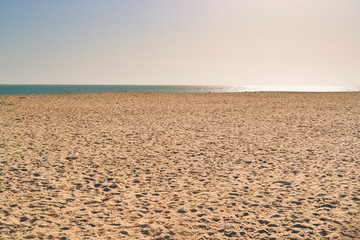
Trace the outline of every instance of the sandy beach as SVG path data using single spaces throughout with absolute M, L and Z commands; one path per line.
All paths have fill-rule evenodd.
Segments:
M 274 93 L 177 94 L 165 93 L 98 93 L 42 95 L 0 95 L 0 239 L 249 239 L 360 239 L 360 93 Z

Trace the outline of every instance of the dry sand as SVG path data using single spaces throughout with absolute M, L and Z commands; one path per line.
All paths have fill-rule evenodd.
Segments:
M 0 96 L 1 152 L 0 163 L 0 239 L 251 239 L 360 239 L 360 93 L 249 93 L 215 94 L 114 93 L 31 95 Z

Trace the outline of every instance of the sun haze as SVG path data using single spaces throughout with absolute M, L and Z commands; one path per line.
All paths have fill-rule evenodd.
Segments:
M 346 86 L 358 86 L 360 81 L 360 3 L 356 0 L 317 0 L 289 1 L 281 0 L 221 1 L 190 0 L 176 1 L 159 0 L 149 1 L 96 1 L 92 0 L 68 1 L 50 1 L 41 0 L 37 1 L 0 1 L 0 84 L 143 84 L 182 85 L 193 84 L 242 86 L 247 85 Z

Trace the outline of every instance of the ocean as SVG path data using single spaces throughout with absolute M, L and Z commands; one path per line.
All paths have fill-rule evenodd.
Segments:
M 228 92 L 241 91 L 230 87 L 220 86 L 197 86 L 163 85 L 0 85 L 0 94 L 48 94 L 71 93 L 80 93 L 103 92 L 158 92 L 181 93 L 205 93 L 224 92 Z
M 359 91 L 359 88 L 337 87 L 327 86 L 323 87 L 319 86 L 296 86 L 254 86 L 238 87 L 218 86 L 214 86 L 172 85 L 0 85 L 0 94 L 50 94 L 73 93 L 109 92 L 157 92 L 180 93 L 215 93 L 238 92 L 276 91 L 306 92 L 336 92 Z

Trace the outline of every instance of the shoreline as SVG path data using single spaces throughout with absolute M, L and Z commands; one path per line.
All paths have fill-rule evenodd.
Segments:
M 155 93 L 159 92 L 170 93 L 225 93 L 248 92 L 360 92 L 360 87 L 330 86 L 276 86 L 278 87 L 270 86 L 237 86 L 239 87 L 231 86 L 209 85 L 0 85 L 0 95 L 5 94 L 37 94 L 86 93 L 110 92 L 114 93 L 127 92 L 151 92 Z
M 0 94 L 0 99 L 1 97 L 22 96 L 49 96 L 53 95 L 57 96 L 66 95 L 76 95 L 99 94 L 173 94 L 177 94 L 182 95 L 180 94 L 199 95 L 205 95 L 209 94 L 213 95 L 220 94 L 218 95 L 245 94 L 356 94 L 360 93 L 360 91 L 327 91 L 329 92 L 323 91 L 318 92 L 316 91 L 303 91 L 305 92 L 299 91 L 255 91 L 233 92 L 135 92 L 128 91 L 124 92 L 87 92 L 65 93 L 41 93 L 11 94 Z

